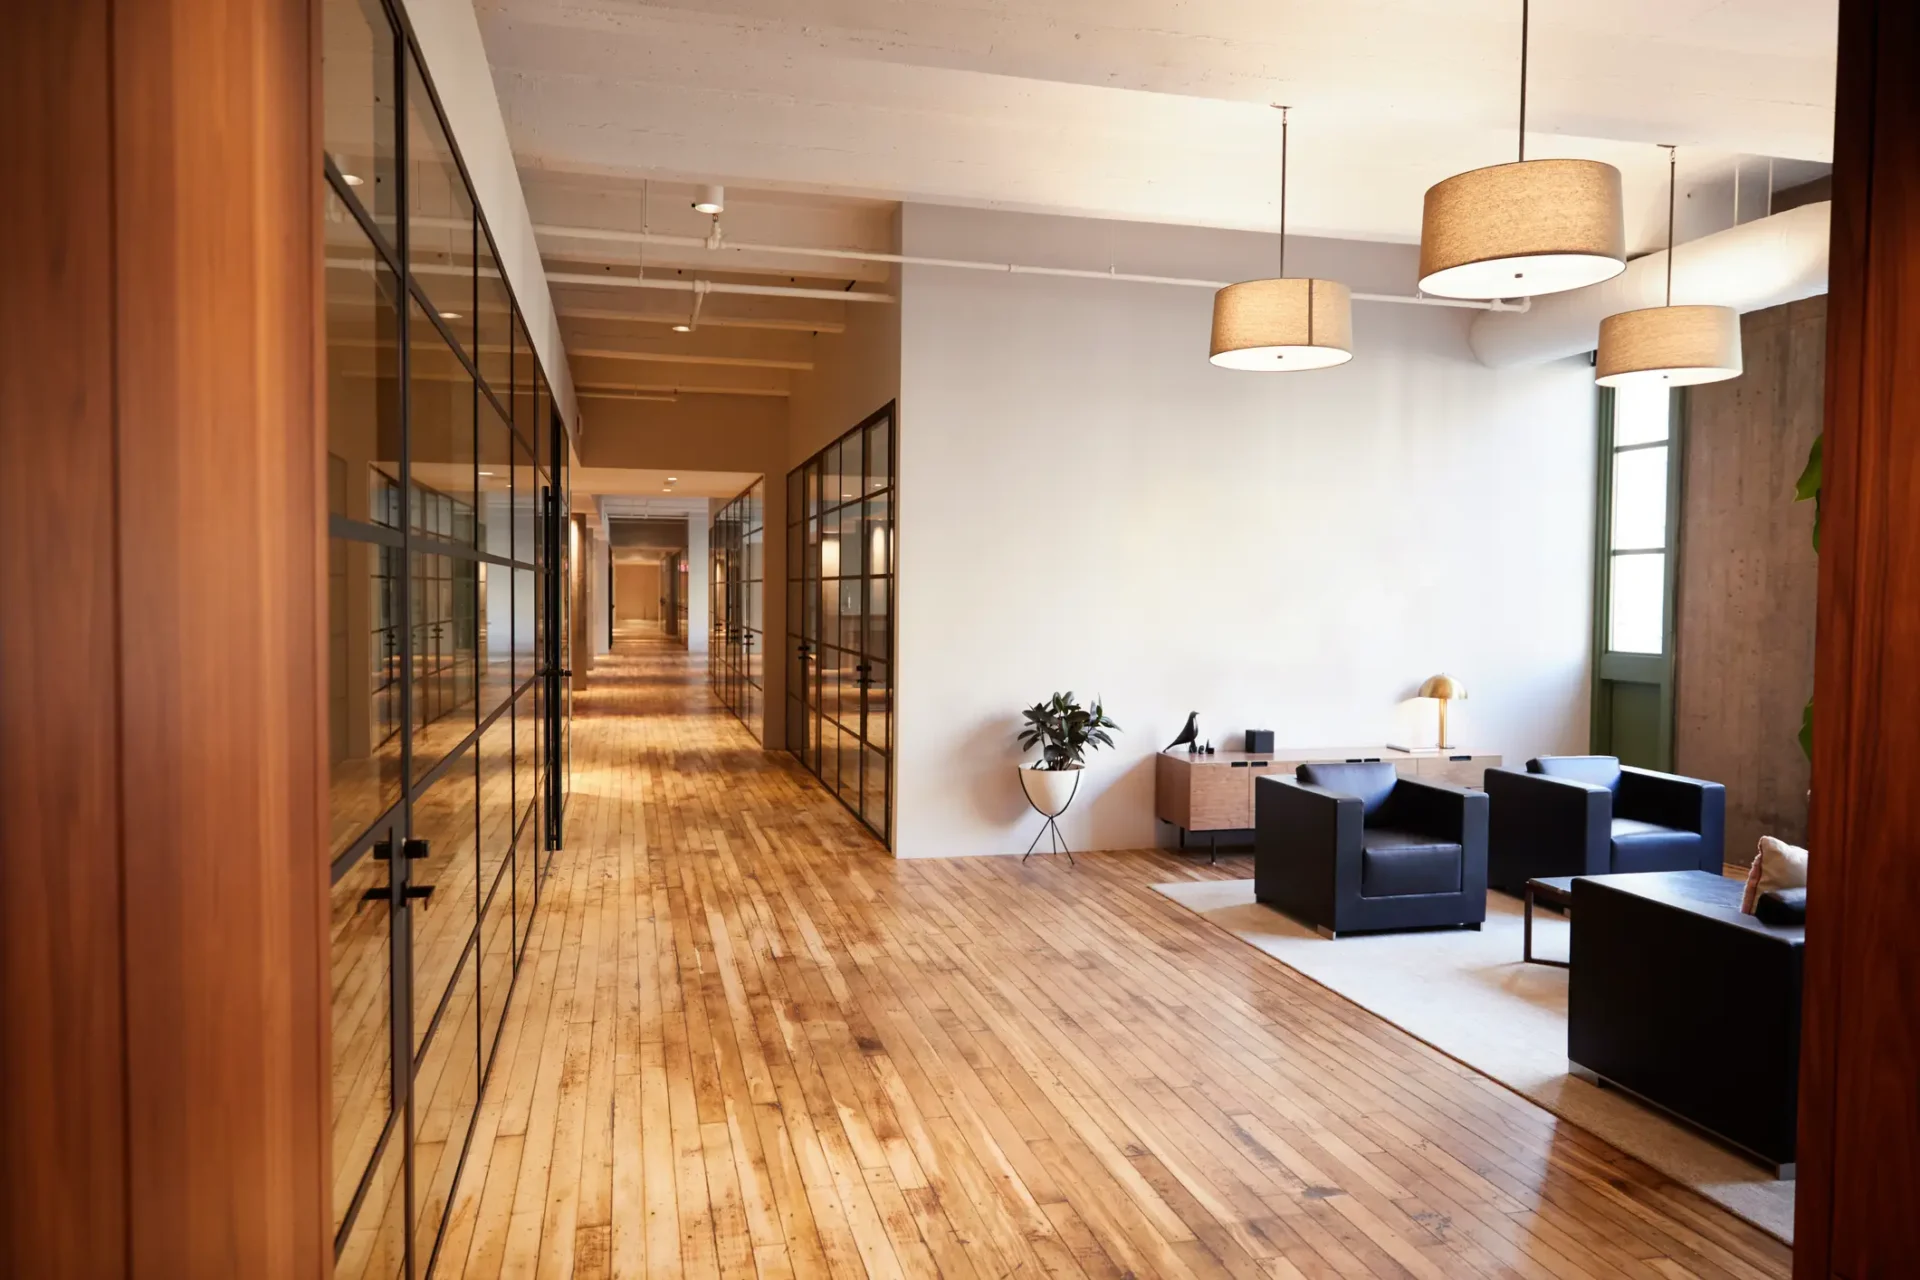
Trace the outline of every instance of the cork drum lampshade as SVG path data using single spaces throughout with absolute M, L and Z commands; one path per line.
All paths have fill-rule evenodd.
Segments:
M 1213 311 L 1210 361 L 1217 366 L 1242 370 L 1311 370 L 1342 364 L 1352 358 L 1351 301 L 1349 287 L 1336 281 L 1302 278 L 1278 278 L 1245 281 L 1222 288 L 1216 295 Z
M 1630 382 L 1657 381 L 1673 386 L 1689 386 L 1740 377 L 1743 366 L 1739 315 L 1734 309 L 1722 306 L 1690 305 L 1639 309 L 1609 316 L 1601 322 L 1595 381 L 1602 386 L 1619 386 Z
M 1432 186 L 1425 195 L 1420 256 L 1420 289 L 1435 296 L 1480 300 L 1537 296 L 1588 286 L 1611 278 L 1625 269 L 1625 243 L 1620 172 L 1609 164 L 1581 159 L 1544 159 L 1496 165 L 1459 174 Z

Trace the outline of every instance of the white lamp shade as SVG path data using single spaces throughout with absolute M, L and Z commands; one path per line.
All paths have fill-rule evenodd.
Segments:
M 1327 368 L 1352 359 L 1350 290 L 1339 282 L 1318 279 L 1278 278 L 1235 283 L 1218 290 L 1214 301 L 1210 361 L 1220 367 L 1251 371 L 1284 372 Z
M 1601 323 L 1596 365 L 1596 384 L 1613 387 L 1653 381 L 1672 386 L 1696 385 L 1736 378 L 1744 371 L 1739 314 L 1730 307 L 1689 305 L 1640 309 L 1607 316 Z
M 1612 166 L 1588 160 L 1546 159 L 1493 166 L 1462 173 L 1431 187 L 1425 195 L 1419 271 L 1421 290 L 1434 296 L 1479 300 L 1537 296 L 1583 287 L 1609 279 L 1626 268 L 1620 172 Z

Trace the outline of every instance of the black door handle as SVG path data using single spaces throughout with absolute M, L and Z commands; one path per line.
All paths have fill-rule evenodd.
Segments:
M 422 904 L 423 909 L 430 905 L 435 886 L 429 885 L 407 885 L 403 891 L 403 899 L 408 902 L 418 902 Z
M 423 859 L 431 856 L 430 842 L 423 838 L 408 838 L 403 843 L 402 847 L 404 857 L 409 860 Z

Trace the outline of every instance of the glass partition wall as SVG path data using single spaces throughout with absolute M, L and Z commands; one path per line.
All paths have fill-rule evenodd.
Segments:
M 894 407 L 890 404 L 789 474 L 787 481 L 786 746 L 885 841 L 890 830 L 895 488 Z
M 759 740 L 763 735 L 764 687 L 762 668 L 764 657 L 764 481 L 756 480 L 751 487 L 724 506 L 714 519 L 709 536 L 712 579 L 709 678 L 719 698 Z
M 325 317 L 327 339 L 328 645 L 332 990 L 332 1202 L 337 1276 L 415 1279 L 430 1274 L 517 967 L 526 951 L 544 860 L 557 843 L 566 776 L 554 744 L 565 742 L 564 704 L 549 697 L 565 628 L 550 627 L 549 566 L 565 566 L 555 520 L 564 506 L 564 446 L 541 368 L 402 17 L 377 0 L 323 0 Z

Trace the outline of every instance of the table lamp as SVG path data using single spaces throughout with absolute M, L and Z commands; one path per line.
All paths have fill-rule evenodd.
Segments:
M 1439 700 L 1438 747 L 1444 751 L 1452 746 L 1448 739 L 1448 705 L 1451 700 L 1467 698 L 1467 692 L 1463 684 L 1449 675 L 1443 673 L 1427 678 L 1418 691 L 1418 696 Z

